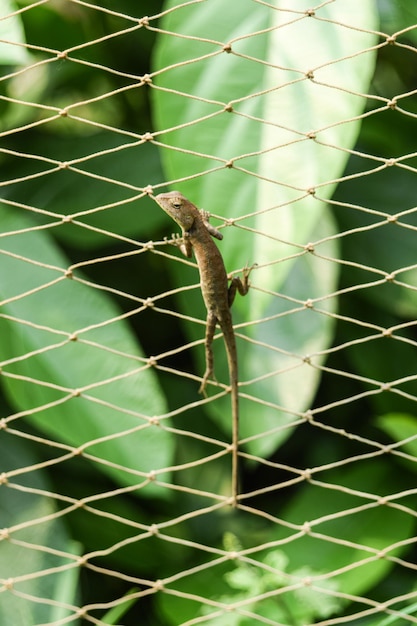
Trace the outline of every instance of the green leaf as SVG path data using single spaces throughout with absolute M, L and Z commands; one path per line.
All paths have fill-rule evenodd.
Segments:
M 332 321 L 327 312 L 335 310 L 335 301 L 324 297 L 334 291 L 337 280 L 337 264 L 319 257 L 337 257 L 336 231 L 325 204 L 346 164 L 348 149 L 353 147 L 360 127 L 357 119 L 367 100 L 359 95 L 367 90 L 374 66 L 375 53 L 366 50 L 375 43 L 375 36 L 367 31 L 376 26 L 376 8 L 373 0 L 357 0 L 352 4 L 334 3 L 319 7 L 314 18 L 300 13 L 310 8 L 308 1 L 297 4 L 298 14 L 247 1 L 226 4 L 220 0 L 183 6 L 167 14 L 160 25 L 167 32 L 159 38 L 154 65 L 155 76 L 154 103 L 156 124 L 167 144 L 161 155 L 168 180 L 187 181 L 174 184 L 196 204 L 235 223 L 225 231 L 221 248 L 228 271 L 256 262 L 260 268 L 250 276 L 255 287 L 245 301 L 236 302 L 234 320 L 239 323 L 260 320 L 246 331 L 252 342 L 238 341 L 241 389 L 256 399 L 241 401 L 241 437 L 245 437 L 277 427 L 294 419 L 278 406 L 288 407 L 288 413 L 304 411 L 314 396 L 319 380 L 317 369 L 306 364 L 303 357 L 325 350 L 332 336 Z M 282 429 L 247 444 L 252 453 L 269 454 L 291 431 Z M 231 430 L 227 396 L 207 406 L 223 427 Z M 188 315 L 204 316 L 196 294 L 187 291 L 180 303 Z M 196 274 L 179 264 L 173 270 L 181 284 L 198 281 Z M 225 358 L 216 360 L 217 379 L 227 381 Z M 315 309 L 304 309 L 304 301 L 323 297 Z M 203 335 L 200 325 L 186 329 L 194 339 Z M 314 255 L 303 251 L 307 242 L 316 242 Z M 178 6 L 178 0 L 167 1 L 165 9 Z M 232 53 L 222 50 L 225 43 L 232 42 Z M 358 30 L 342 27 L 340 23 L 358 26 Z M 256 231 L 241 230 L 240 224 Z M 204 371 L 200 352 L 200 372 Z M 245 386 L 247 379 L 256 381 Z
M 379 618 L 377 622 L 370 622 L 376 624 L 379 626 L 392 626 L 396 624 L 396 623 L 400 624 L 403 620 L 403 615 L 413 615 L 417 614 L 417 603 L 414 603 L 405 607 L 401 607 L 401 615 L 393 615 L 387 616 L 383 621 Z M 368 626 L 369 621 L 366 625 Z
M 414 457 L 414 463 L 410 458 L 410 462 L 406 465 L 415 472 L 417 471 L 417 417 L 414 415 L 399 413 L 389 413 L 380 416 L 376 420 L 376 425 L 393 439 L 402 445 L 396 449 L 404 450 L 408 454 Z
M 3 208 L 0 212 L 2 259 L 2 271 L 0 275 L 0 297 L 4 302 L 0 325 L 0 355 L 3 365 L 1 380 L 11 402 L 33 424 L 59 441 L 83 447 L 83 454 L 93 456 L 99 469 L 108 473 L 118 482 L 128 485 L 146 483 L 145 474 L 153 470 L 158 471 L 171 463 L 174 442 L 162 425 L 153 424 L 151 418 L 166 411 L 165 403 L 154 373 L 146 364 L 146 360 L 126 322 L 118 318 L 121 313 L 102 291 L 82 282 L 83 278 L 77 271 L 72 279 L 64 275 L 69 263 L 43 230 L 28 230 L 33 225 L 26 219 Z M 143 492 L 155 491 L 152 482 Z
M 0 7 L 0 41 L 0 64 L 11 65 L 28 63 L 29 55 L 27 49 L 22 45 L 18 44 L 25 44 L 25 39 L 24 30 L 19 15 L 12 15 L 17 9 L 15 3 L 10 0 L 2 0 Z
M 48 490 L 49 486 L 43 472 L 39 470 L 35 471 L 29 467 L 38 461 L 30 453 L 27 446 L 22 444 L 16 436 L 12 436 L 2 429 L 0 436 L 0 460 L 1 472 L 9 472 L 18 469 L 18 475 L 9 475 L 9 484 L 3 483 L 0 489 L 0 507 L 2 519 L 2 526 L 9 529 L 10 540 L 0 541 L 0 578 L 4 580 L 20 577 L 24 578 L 14 582 L 13 591 L 3 591 L 0 606 L 0 623 L 18 626 L 26 626 L 30 624 L 50 623 L 75 615 L 73 611 L 63 608 L 65 604 L 75 606 L 76 600 L 79 568 L 70 566 L 74 561 L 70 555 L 79 553 L 79 545 L 69 539 L 61 517 L 54 518 L 56 507 L 52 498 L 30 493 L 30 489 Z M 49 568 L 64 567 L 67 564 L 68 569 L 44 575 Z M 40 601 L 30 601 L 31 596 Z M 60 603 L 62 606 L 54 606 L 54 602 Z M 60 551 L 55 555 L 52 550 Z M 32 575 L 39 571 L 39 576 Z M 66 552 L 69 556 L 61 556 Z M 70 622 L 78 624 L 78 620 Z
M 336 594 L 339 589 L 338 585 L 334 581 L 328 580 L 322 580 L 312 588 L 307 585 L 305 587 L 295 590 L 290 596 L 288 600 L 289 610 L 295 623 L 300 625 L 308 623 L 313 623 L 319 617 L 323 618 L 328 617 L 339 612 L 342 606 L 342 600 Z M 316 573 L 310 567 L 306 566 L 292 573 L 292 574 L 300 579 L 311 579 Z M 330 594 L 326 593 L 330 590 Z
M 118 604 L 111 609 L 101 618 L 101 622 L 105 624 L 116 625 L 125 614 L 125 613 L 139 600 L 135 597 L 129 599 L 129 596 L 139 590 L 137 588 L 133 588 L 124 596 L 126 600 Z

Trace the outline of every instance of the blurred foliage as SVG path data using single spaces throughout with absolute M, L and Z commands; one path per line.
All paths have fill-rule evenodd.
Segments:
M 142 192 L 142 186 L 164 182 L 159 149 L 142 135 L 155 129 L 150 90 L 137 79 L 150 71 L 157 34 L 122 16 L 123 12 L 134 18 L 157 13 L 163 5 L 159 0 L 121 0 L 116 4 L 120 18 L 81 4 L 57 0 L 24 10 L 8 24 L 10 38 L 30 43 L 29 49 L 0 47 L 0 106 L 2 197 L 9 205 L 1 211 L 1 230 L 38 226 L 43 230 L 22 244 L 27 251 L 35 245 L 59 268 L 135 248 L 135 240 L 159 239 L 171 231 L 164 216 Z M 330 205 L 341 236 L 339 257 L 352 263 L 340 266 L 339 287 L 347 289 L 338 302 L 340 319 L 334 330 L 334 347 L 353 341 L 351 347 L 330 354 L 312 406 L 325 406 L 342 398 L 359 397 L 322 413 L 323 422 L 389 445 L 407 439 L 403 458 L 381 455 L 378 460 L 319 473 L 328 488 L 306 484 L 281 490 L 279 498 L 266 493 L 254 502 L 269 514 L 297 524 L 360 505 L 364 499 L 352 493 L 346 497 L 330 488 L 334 484 L 386 496 L 415 486 L 415 435 L 417 383 L 414 376 L 416 300 L 415 230 L 392 223 L 381 224 L 381 214 L 395 214 L 403 224 L 417 226 L 415 206 L 415 148 L 417 55 L 410 48 L 390 46 L 380 49 L 374 77 L 368 92 L 368 113 L 378 108 L 378 97 L 397 99 L 398 108 L 366 116 L 345 173 L 354 175 L 338 186 Z M 99 519 L 92 510 L 77 508 L 44 530 L 54 538 L 54 547 L 73 553 L 95 551 L 128 539 L 123 547 L 96 555 L 94 566 L 118 569 L 138 578 L 160 579 L 205 561 L 208 556 L 189 545 L 179 545 L 178 538 L 215 547 L 222 546 L 224 534 L 231 531 L 245 549 L 266 542 L 283 542 L 283 548 L 255 556 L 263 566 L 271 564 L 285 575 L 312 576 L 338 568 L 348 568 L 334 583 L 341 589 L 383 602 L 395 595 L 399 579 L 402 594 L 411 591 L 415 583 L 413 573 L 382 558 L 349 571 L 350 564 L 370 555 L 342 547 L 343 540 L 382 549 L 413 536 L 416 530 L 410 515 L 381 504 L 360 513 L 320 524 L 317 531 L 340 540 L 339 544 L 312 537 L 290 542 L 290 531 L 245 513 L 195 518 L 169 529 L 175 540 L 169 543 L 137 529 L 201 507 L 201 501 L 179 492 L 168 502 L 156 492 L 151 498 L 122 496 L 95 501 L 94 508 L 107 514 Z M 106 287 L 141 297 L 161 293 L 178 282 L 168 263 L 149 253 L 109 264 L 96 262 L 79 275 L 104 286 L 98 310 L 129 312 L 133 303 Z M 368 446 L 307 425 L 297 431 L 270 457 L 284 466 L 315 467 L 371 451 Z M 175 589 L 223 600 L 227 581 L 227 602 L 245 598 L 252 584 L 265 593 L 280 582 L 258 568 L 227 563 L 176 583 Z M 78 499 L 113 489 L 120 477 L 103 472 L 83 458 L 73 458 L 38 471 L 33 486 Z M 29 592 L 72 604 L 104 601 L 127 594 L 132 585 L 85 567 L 80 581 L 57 578 L 52 589 L 27 588 Z M 114 341 L 125 341 L 136 355 L 156 354 L 175 344 L 185 331 L 175 320 L 163 325 L 151 311 L 116 328 Z M 135 604 L 130 602 L 123 624 L 171 624 L 204 612 L 201 606 L 187 602 L 168 594 L 157 594 Z M 417 7 L 407 0 L 379 0 L 380 32 L 406 31 L 397 38 L 405 46 L 417 43 Z M 155 403 L 156 414 L 167 404 L 172 409 L 197 396 L 194 383 L 154 374 L 140 401 Z M 294 594 L 285 618 L 270 600 L 263 608 L 267 619 L 282 619 L 293 625 L 345 608 L 316 606 L 323 594 L 300 599 Z M 33 498 L 23 491 L 3 492 L 0 507 L 16 516 L 6 524 L 52 512 L 64 503 L 41 500 L 42 511 L 33 512 Z M 13 437 L 1 431 L 2 471 L 26 466 L 55 454 L 41 441 L 14 448 L 14 463 L 4 455 Z M 181 483 L 225 491 L 225 465 L 219 460 L 204 469 L 198 467 L 178 474 Z M 246 465 L 242 478 L 245 490 L 294 478 L 289 473 Z M 17 335 L 3 318 L 2 335 L 23 353 L 42 346 L 42 329 Z M 28 398 L 6 383 L 0 403 L 1 416 L 19 412 Z M 193 409 L 186 414 L 196 431 L 215 438 L 224 425 Z M 175 459 L 184 463 L 214 451 L 209 444 L 193 442 L 192 448 L 180 441 L 175 450 Z M 402 340 L 387 337 L 363 344 L 356 340 L 371 333 L 369 328 L 348 322 L 349 318 L 381 328 L 404 327 L 393 332 Z M 4 606 L 17 625 L 36 620 L 65 619 L 66 614 L 18 614 L 17 604 Z M 349 287 L 382 278 L 359 265 L 395 275 L 398 281 L 350 291 Z M 401 394 L 388 391 L 360 397 L 375 386 L 372 381 L 398 381 Z M 366 155 L 397 159 L 396 165 L 363 177 L 357 175 L 379 165 Z M 1 16 L 16 7 L 26 9 L 32 2 L 3 0 Z M 18 421 L 20 428 L 38 436 L 42 423 Z M 13 296 L 13 274 L 4 274 L 1 283 Z M 176 368 L 193 369 L 187 354 L 173 364 Z M 393 554 L 415 560 L 412 549 L 396 548 Z M 174 455 L 170 439 L 161 444 L 167 459 Z M 1 559 L 20 559 L 10 544 Z M 75 172 L 56 166 L 59 161 L 75 162 Z M 18 313 L 30 317 L 46 302 Z M 348 370 L 361 376 L 354 380 L 336 374 Z M 57 57 L 55 51 L 67 49 L 72 60 Z M 71 225 L 61 221 L 66 214 L 78 215 Z M 103 35 L 126 30 L 118 36 L 101 42 Z M 47 567 L 45 554 L 32 567 Z M 106 365 L 94 360 L 90 374 Z M 51 541 L 23 534 L 25 541 Z M 306 611 L 291 616 L 302 601 Z M 96 3 L 114 10 L 112 0 Z M 369 214 L 353 208 L 357 206 L 373 209 Z M 184 417 L 177 417 L 174 426 L 182 427 Z M 31 70 L 20 73 L 15 70 L 35 64 Z M 50 316 L 58 303 L 48 302 Z M 26 207 L 38 207 L 36 215 Z M 376 619 L 361 622 L 373 626 Z M 400 503 L 412 506 L 406 497 Z

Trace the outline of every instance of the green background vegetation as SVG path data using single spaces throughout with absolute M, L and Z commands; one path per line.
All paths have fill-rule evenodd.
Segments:
M 62 496 L 78 499 L 137 483 L 137 476 L 97 461 L 97 457 L 131 469 L 157 467 L 190 462 L 218 450 L 207 443 L 175 438 L 167 429 L 143 429 L 139 439 L 127 436 L 87 447 L 84 457 L 73 457 L 29 474 L 19 469 L 65 454 L 66 446 L 76 446 L 138 425 L 130 410 L 157 416 L 198 398 L 196 382 L 146 367 L 146 357 L 201 337 L 204 327 L 141 308 L 144 299 L 196 281 L 194 270 L 137 247 L 136 241 L 161 241 L 174 227 L 140 189 L 218 166 L 228 153 L 241 154 L 263 147 L 257 126 L 242 127 L 222 117 L 203 124 L 208 143 L 197 149 L 218 156 L 211 161 L 169 151 L 169 145 L 193 146 L 193 129 L 159 135 L 159 131 L 211 111 L 207 104 L 178 105 L 177 96 L 139 85 L 133 79 L 213 48 L 208 43 L 188 47 L 127 20 L 74 3 L 58 2 L 41 5 L 3 23 L 2 37 L 31 44 L 28 49 L 1 45 L 0 128 L 2 132 L 0 232 L 21 231 L 17 236 L 1 238 L 1 248 L 12 254 L 1 258 L 0 299 L 6 300 L 0 320 L 0 359 L 6 361 L 2 378 L 1 416 L 23 413 L 9 428 L 59 442 L 54 453 L 48 445 L 0 431 L 1 472 L 15 470 L 22 489 L 0 489 L 0 509 L 4 528 L 69 506 Z M 245 449 L 283 465 L 281 470 L 257 464 L 241 464 L 244 492 L 295 478 L 284 467 L 313 468 L 340 461 L 341 468 L 320 471 L 316 480 L 263 494 L 249 504 L 296 525 L 367 503 L 356 491 L 385 496 L 415 488 L 417 442 L 403 444 L 404 459 L 387 455 L 344 464 L 344 460 L 377 450 L 363 441 L 392 444 L 416 433 L 416 293 L 415 229 L 382 222 L 381 214 L 404 214 L 399 221 L 415 227 L 415 145 L 417 105 L 414 95 L 399 100 L 397 109 L 380 111 L 339 137 L 341 144 L 355 153 L 336 163 L 321 153 L 310 155 L 324 181 L 350 174 L 340 185 L 323 190 L 321 203 L 292 225 L 295 240 L 317 240 L 339 232 L 355 231 L 322 251 L 345 262 L 326 275 L 321 264 L 303 256 L 268 275 L 265 287 L 289 297 L 288 301 L 256 295 L 235 307 L 238 322 L 282 313 L 282 319 L 258 328 L 249 336 L 299 354 L 350 344 L 329 354 L 321 369 L 299 387 L 299 411 L 339 403 L 315 418 L 330 429 L 302 425 L 254 442 Z M 320 523 L 316 531 L 359 546 L 353 549 L 309 535 L 253 555 L 262 565 L 223 561 L 174 583 L 174 589 L 223 602 L 248 601 L 246 609 L 278 623 L 299 624 L 361 610 L 360 604 L 341 602 L 334 593 L 357 594 L 382 602 L 414 590 L 415 572 L 385 559 L 375 559 L 306 590 L 297 590 L 257 603 L 249 598 L 288 585 L 290 580 L 336 570 L 373 555 L 359 548 L 382 549 L 415 536 L 415 518 L 397 507 L 378 506 Z M 77 555 L 103 549 L 133 536 L 131 544 L 94 558 L 95 566 L 121 571 L 135 578 L 157 580 L 207 561 L 212 557 L 191 547 L 157 537 L 135 540 L 135 531 L 122 518 L 147 527 L 202 506 L 201 498 L 151 485 L 137 492 L 104 499 L 50 523 L 19 531 L 20 540 Z M 415 88 L 417 31 L 413 29 L 398 38 L 406 47 L 382 47 L 374 58 L 352 62 L 356 89 L 371 96 L 359 105 L 335 91 L 332 107 L 348 107 L 351 118 Z M 168 536 L 235 551 L 292 537 L 293 530 L 247 514 L 223 511 L 170 527 Z M 78 606 L 118 598 L 132 590 L 132 583 L 87 568 L 25 582 L 23 592 Z M 217 212 L 230 218 L 253 211 L 259 194 L 257 179 L 238 171 L 231 177 L 225 169 L 181 188 L 200 206 L 214 210 L 220 197 L 228 200 Z M 93 615 L 110 623 L 176 625 L 207 609 L 171 594 L 156 594 L 124 604 L 125 615 L 96 610 Z M 160 87 L 190 92 L 198 77 L 205 97 L 219 100 L 226 83 L 236 97 L 265 87 L 269 78 L 247 68 L 242 85 L 233 83 L 233 64 L 221 74 L 224 55 L 219 57 L 217 94 L 207 68 L 184 67 L 178 75 L 160 72 L 154 82 Z M 197 33 L 202 24 L 208 37 L 226 38 L 228 23 L 239 23 L 240 3 L 231 3 L 220 23 L 207 2 L 187 13 L 172 13 L 158 26 Z M 227 441 L 230 431 L 227 395 L 205 406 L 173 417 L 168 424 Z M 72 612 L 2 594 L 0 622 L 24 625 L 57 621 Z M 397 32 L 417 22 L 417 9 L 406 0 L 381 0 L 372 12 L 372 3 L 362 3 L 367 17 L 383 33 Z M 0 575 L 7 578 L 18 573 L 22 558 L 31 572 L 62 564 L 61 557 L 2 541 L 0 545 Z M 174 476 L 177 483 L 228 494 L 229 465 L 223 458 L 203 468 L 195 467 Z M 241 267 L 249 261 L 267 261 L 251 235 L 243 247 L 241 230 L 225 229 L 224 255 L 228 269 Z M 242 437 L 276 426 L 277 410 L 242 402 Z M 340 317 L 285 314 L 308 293 L 316 296 L 345 289 L 337 302 L 322 307 Z M 197 290 L 163 300 L 163 307 L 204 319 L 204 309 Z M 162 364 L 199 374 L 203 367 L 201 346 L 165 359 Z M 139 18 L 162 9 L 160 0 L 120 0 L 116 11 Z M 120 375 L 120 380 L 90 392 L 94 401 L 60 402 L 66 391 Z M 285 403 L 286 385 L 268 381 L 247 390 L 275 404 Z M 244 342 L 239 347 L 244 378 L 256 377 L 259 354 Z M 268 26 L 265 8 L 248 2 L 246 13 L 254 31 Z M 80 63 L 61 58 L 44 65 L 56 50 L 69 49 L 89 41 L 98 42 L 69 54 Z M 247 44 L 246 54 L 268 58 L 268 37 Z M 377 382 L 403 379 L 394 392 L 366 394 Z M 368 156 L 400 159 L 402 165 L 379 170 Z M 251 624 L 251 618 L 214 616 L 210 624 Z M 389 552 L 415 563 L 412 541 Z M 274 232 L 279 224 L 248 220 L 245 225 Z M 380 337 L 379 329 L 400 327 L 398 340 Z M 67 343 L 65 334 L 92 326 L 77 342 Z M 88 261 L 131 251 L 131 256 L 91 265 Z M 228 380 L 220 352 L 215 365 L 219 381 Z M 4 14 L 30 4 L 2 0 Z M 294 91 L 288 103 L 298 116 L 302 97 Z M 261 165 L 254 155 L 240 165 L 255 172 Z M 282 180 L 291 175 L 288 164 L 276 160 Z M 271 372 L 284 365 L 276 355 L 269 363 L 260 355 Z M 81 159 L 72 171 L 58 167 L 57 162 Z M 133 31 L 99 42 L 106 34 L 131 27 Z M 74 264 L 76 280 L 63 280 L 65 269 Z M 402 269 L 395 284 L 383 280 L 384 275 Z M 362 441 L 339 436 L 338 428 L 357 434 Z M 127 353 L 136 373 L 125 378 Z M 13 74 L 18 68 L 39 62 L 29 73 Z M 400 504 L 413 509 L 413 495 L 400 498 Z M 155 132 L 156 144 L 140 139 L 146 132 Z M 304 164 L 304 142 L 293 157 Z M 127 316 L 115 324 L 100 325 L 120 314 Z M 372 626 L 382 621 L 372 616 L 360 622 Z M 17 356 L 49 348 L 20 362 Z M 110 403 L 124 409 L 116 421 Z M 48 327 L 57 329 L 52 351 Z M 399 602 L 394 608 L 413 612 L 408 604 Z M 347 493 L 322 487 L 342 484 Z M 96 516 L 99 509 L 114 514 L 114 518 Z M 30 492 L 53 491 L 55 499 Z M 29 266 L 19 255 L 43 263 Z M 285 424 L 295 420 L 284 413 L 278 417 Z M 49 381 L 50 385 L 38 386 L 29 379 Z M 360 343 L 374 331 L 377 340 Z M 51 402 L 50 410 L 30 409 Z M 272 248 L 275 260 L 286 252 Z M 376 280 L 375 286 L 350 290 Z M 58 217 L 72 214 L 71 224 Z M 50 280 L 48 290 L 35 291 Z M 34 290 L 22 300 L 13 297 Z M 358 398 L 342 405 L 341 398 Z M 312 112 L 312 101 L 302 105 Z M 311 127 L 318 123 L 311 112 Z

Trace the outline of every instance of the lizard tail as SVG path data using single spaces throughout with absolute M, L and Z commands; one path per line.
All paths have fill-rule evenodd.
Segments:
M 232 507 L 238 506 L 239 484 L 239 462 L 238 458 L 239 454 L 239 405 L 238 382 L 238 367 L 236 343 L 234 335 L 227 334 L 227 341 L 225 341 L 230 380 L 232 424 Z M 224 330 L 223 333 L 226 337 Z

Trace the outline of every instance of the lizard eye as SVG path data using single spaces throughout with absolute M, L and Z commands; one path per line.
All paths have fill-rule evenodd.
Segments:
M 174 201 L 172 204 L 173 208 L 178 209 L 182 208 L 181 207 L 181 202 L 177 201 Z

